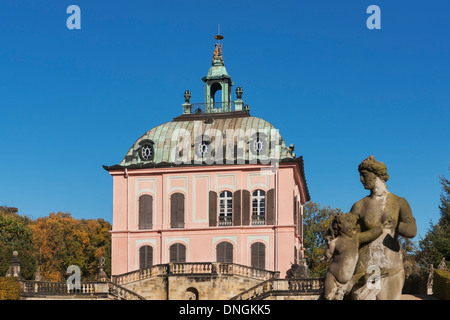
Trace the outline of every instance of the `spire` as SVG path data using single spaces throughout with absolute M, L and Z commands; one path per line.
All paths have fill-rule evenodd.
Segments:
M 233 101 L 231 97 L 233 82 L 224 65 L 223 56 L 223 51 L 221 42 L 224 38 L 224 36 L 220 34 L 220 24 L 219 27 L 219 33 L 213 37 L 217 40 L 213 54 L 212 61 L 212 65 L 209 69 L 207 75 L 202 78 L 205 83 L 205 102 L 199 107 L 190 103 L 191 94 L 190 90 L 186 90 L 184 95 L 185 99 L 185 103 L 183 105 L 183 114 L 202 113 L 226 113 L 236 111 L 242 111 L 249 112 L 249 107 L 244 105 L 242 98 L 243 89 L 239 86 L 236 90 L 237 100 Z

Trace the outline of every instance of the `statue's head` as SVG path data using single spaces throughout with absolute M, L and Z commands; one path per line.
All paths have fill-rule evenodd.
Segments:
M 355 215 L 349 212 L 350 213 L 340 213 L 336 215 L 332 223 L 332 228 L 334 237 L 336 237 L 340 234 L 342 233 L 350 237 L 354 237 L 353 236 L 357 231 L 357 225 L 358 217 Z
M 377 177 L 385 182 L 389 179 L 389 175 L 387 172 L 387 168 L 384 163 L 376 160 L 374 156 L 371 155 L 360 163 L 358 167 L 358 171 L 360 172 L 361 177 L 361 181 L 366 189 L 372 189 L 375 185 L 375 181 Z

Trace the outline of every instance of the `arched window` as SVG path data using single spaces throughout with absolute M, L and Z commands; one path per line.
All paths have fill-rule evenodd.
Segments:
M 222 87 L 220 83 L 218 82 L 216 82 L 211 85 L 211 97 L 213 98 L 214 108 L 222 108 Z
M 169 247 L 169 262 L 182 263 L 186 262 L 186 248 L 183 244 L 179 243 L 175 243 Z
M 264 269 L 265 269 L 265 254 L 266 248 L 265 244 L 260 242 L 256 242 L 251 245 L 251 266 L 255 268 Z
M 171 228 L 184 228 L 184 221 L 185 209 L 184 211 L 185 199 L 184 194 L 180 193 L 173 193 L 170 199 L 171 207 Z
M 252 194 L 252 225 L 265 225 L 266 219 L 266 200 L 265 191 L 261 190 L 255 190 Z
M 217 262 L 226 263 L 233 263 L 233 244 L 229 242 L 225 241 L 223 241 L 218 244 L 216 248 L 216 252 Z
M 199 293 L 197 289 L 193 287 L 191 287 L 186 290 L 186 294 L 185 298 L 188 300 L 199 300 Z
M 149 195 L 143 195 L 138 198 L 139 205 L 139 228 L 140 230 L 145 229 L 151 229 L 152 227 L 153 205 L 153 197 Z
M 143 245 L 145 246 L 140 247 L 139 252 L 139 267 L 140 269 L 144 269 L 152 266 L 153 264 L 153 249 L 152 247 L 148 245 Z
M 224 191 L 220 193 L 219 198 L 219 226 L 231 226 L 232 224 L 232 207 L 233 203 L 232 198 L 232 193 L 229 191 Z

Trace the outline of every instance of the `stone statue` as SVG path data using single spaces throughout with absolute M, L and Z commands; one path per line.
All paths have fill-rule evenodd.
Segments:
M 100 281 L 107 281 L 107 275 L 103 268 L 104 268 L 105 261 L 106 261 L 105 257 L 102 256 L 99 260 L 99 271 L 97 275 L 97 280 Z
M 222 62 L 223 62 L 223 56 L 222 58 L 223 52 L 222 45 L 220 44 L 219 46 L 216 42 L 215 47 L 215 49 L 214 49 L 212 61 L 219 60 Z
M 325 299 L 330 300 L 342 300 L 345 294 L 349 292 L 354 283 L 352 280 L 358 258 L 358 251 L 362 243 L 373 241 L 383 233 L 383 228 L 381 224 L 371 229 L 364 232 L 357 232 L 357 225 L 358 217 L 352 213 L 340 214 L 336 215 L 333 221 L 328 240 L 328 249 L 325 254 L 327 260 L 332 260 L 325 278 Z
M 445 257 L 443 258 L 442 259 L 438 266 L 438 269 L 442 270 L 446 270 L 447 269 L 445 259 Z
M 374 156 L 370 156 L 359 164 L 360 179 L 365 189 L 370 190 L 370 194 L 354 204 L 350 212 L 358 217 L 358 228 L 362 233 L 383 227 L 383 232 L 374 240 L 364 244 L 360 247 L 356 267 L 353 278 L 355 285 L 352 292 L 352 299 L 359 299 L 400 300 L 405 278 L 402 257 L 398 236 L 409 238 L 415 237 L 417 230 L 416 222 L 412 214 L 409 204 L 405 199 L 391 193 L 387 189 L 386 182 L 389 178 L 385 164 L 376 160 Z
M 309 276 L 309 271 L 305 259 L 301 259 L 300 263 L 298 264 L 295 263 L 291 265 L 291 267 L 286 273 L 286 277 L 287 279 L 298 278 L 308 278 Z
M 432 263 L 429 270 L 429 273 L 427 283 L 427 293 L 428 295 L 432 295 L 433 294 L 433 290 L 434 272 L 434 267 Z

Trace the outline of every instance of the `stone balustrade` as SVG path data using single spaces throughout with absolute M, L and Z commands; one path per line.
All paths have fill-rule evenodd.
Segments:
M 26 294 L 57 295 L 85 294 L 91 294 L 97 292 L 95 282 L 84 282 L 80 283 L 80 287 L 77 289 L 71 289 L 68 287 L 66 282 L 35 281 L 21 281 L 21 288 L 22 293 Z
M 108 281 L 106 282 L 80 282 L 79 288 L 70 289 L 65 282 L 36 281 L 28 280 L 19 281 L 21 288 L 21 297 L 56 296 L 68 296 L 72 295 L 81 296 L 103 295 L 106 296 L 111 295 L 118 299 L 127 300 L 145 300 L 143 297 L 117 284 Z
M 173 263 L 157 265 L 144 269 L 137 270 L 120 275 L 116 275 L 111 277 L 112 282 L 122 285 L 133 282 L 157 276 L 172 275 L 196 275 L 200 274 L 223 275 L 235 275 L 247 277 L 260 280 L 265 280 L 279 277 L 279 273 L 238 264 L 226 263 L 196 262 L 198 263 Z
M 291 294 L 312 294 L 319 295 L 323 292 L 324 286 L 324 278 L 300 278 L 298 279 L 270 279 L 263 282 L 235 296 L 230 300 L 252 300 L 260 298 L 264 298 L 266 295 L 271 294 L 284 293 L 288 292 Z

